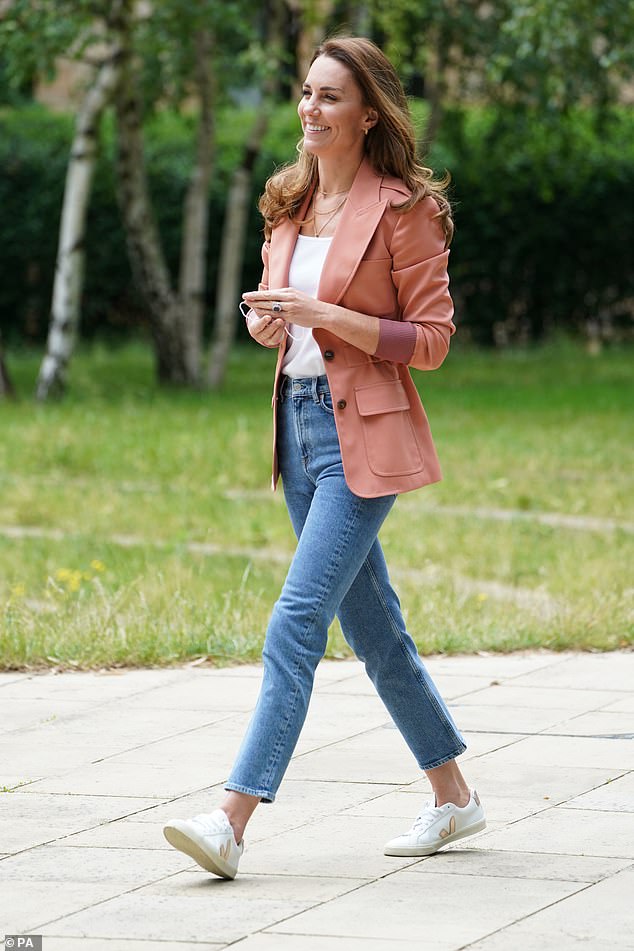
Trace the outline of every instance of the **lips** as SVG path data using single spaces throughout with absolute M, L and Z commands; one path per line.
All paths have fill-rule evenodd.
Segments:
M 305 126 L 305 131 L 317 133 L 327 131 L 329 127 L 313 125 L 307 123 Z

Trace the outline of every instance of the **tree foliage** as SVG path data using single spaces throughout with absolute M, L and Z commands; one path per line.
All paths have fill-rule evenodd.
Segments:
M 172 193 L 193 195 L 191 173 L 200 155 L 200 39 L 207 36 L 213 108 L 206 107 L 212 124 L 220 106 L 234 108 L 236 124 L 254 121 L 243 107 L 254 106 L 256 118 L 266 115 L 265 100 L 275 85 L 290 93 L 296 75 L 301 75 L 313 46 L 327 33 L 359 31 L 374 38 L 394 60 L 409 91 L 427 99 L 426 125 L 419 137 L 425 147 L 441 137 L 450 170 L 457 171 L 456 189 L 479 189 L 492 197 L 486 178 L 489 158 L 495 153 L 498 174 L 523 177 L 532 193 L 549 209 L 572 161 L 581 182 L 593 181 L 592 147 L 582 162 L 577 123 L 580 108 L 594 117 L 594 128 L 586 134 L 604 137 L 611 118 L 618 127 L 617 103 L 634 75 L 634 0 L 366 0 L 358 5 L 349 0 L 166 0 L 157 3 L 135 0 L 5 0 L 0 21 L 1 84 L 22 93 L 37 81 L 52 77 L 61 57 L 99 67 L 121 25 L 121 10 L 131 13 L 128 55 L 142 124 L 170 110 L 183 113 L 191 131 L 191 150 L 178 150 L 179 174 Z M 198 192 L 214 193 L 231 178 L 225 155 L 220 163 L 213 151 L 213 129 L 209 130 L 213 176 Z M 468 164 L 465 157 L 475 140 L 469 125 L 473 104 L 489 109 L 478 140 L 483 146 Z M 180 234 L 185 234 L 187 216 L 175 204 L 171 209 L 160 208 L 159 240 L 164 240 L 166 215 Z M 209 242 L 214 251 L 211 269 L 217 268 L 220 218 L 211 216 Z M 166 260 L 175 291 L 178 295 L 178 257 L 172 244 Z M 496 202 L 510 200 L 513 190 L 495 189 Z M 282 26 L 272 39 L 266 28 L 276 16 Z M 236 147 L 234 177 L 246 160 Z M 527 298 L 525 310 L 542 306 Z

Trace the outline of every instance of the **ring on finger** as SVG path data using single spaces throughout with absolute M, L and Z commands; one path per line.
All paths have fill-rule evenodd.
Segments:
M 283 308 L 280 302 L 274 302 L 272 305 L 272 309 L 273 313 L 281 313 Z

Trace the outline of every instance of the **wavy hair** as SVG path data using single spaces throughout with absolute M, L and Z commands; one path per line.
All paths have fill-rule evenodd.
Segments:
M 433 197 L 440 208 L 435 217 L 440 218 L 448 247 L 453 234 L 453 223 L 450 204 L 446 192 L 450 179 L 448 174 L 441 180 L 434 179 L 433 171 L 419 162 L 416 153 L 416 137 L 405 92 L 393 65 L 379 48 L 369 39 L 360 37 L 338 37 L 325 40 L 314 53 L 311 64 L 320 56 L 328 56 L 348 67 L 361 93 L 364 106 L 375 110 L 378 116 L 377 124 L 369 130 L 364 142 L 366 156 L 378 174 L 394 176 L 402 181 L 410 191 L 409 197 L 400 204 L 392 203 L 392 207 L 399 212 L 406 212 L 427 196 Z M 294 163 L 284 166 L 269 178 L 258 206 L 265 223 L 265 237 L 269 238 L 273 228 L 287 217 L 294 218 L 318 174 L 317 157 L 303 149 L 301 138 L 296 148 L 300 156 Z

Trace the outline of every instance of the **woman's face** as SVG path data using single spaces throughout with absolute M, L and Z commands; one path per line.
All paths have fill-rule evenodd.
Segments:
M 348 68 L 333 58 L 322 55 L 312 64 L 303 87 L 303 93 L 297 108 L 304 134 L 304 149 L 319 156 L 360 154 L 363 150 L 364 130 L 374 125 L 376 120 L 376 112 L 364 105 L 360 89 Z

